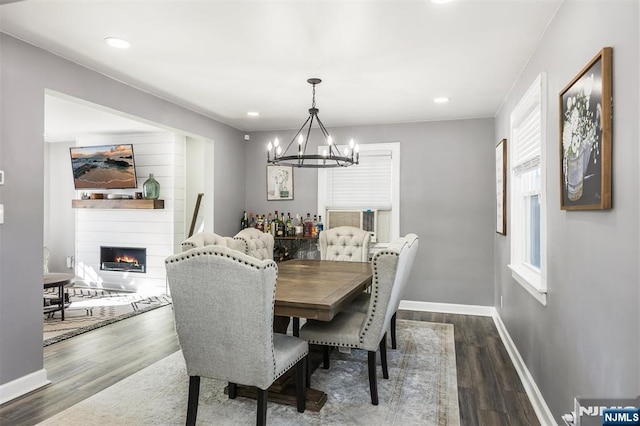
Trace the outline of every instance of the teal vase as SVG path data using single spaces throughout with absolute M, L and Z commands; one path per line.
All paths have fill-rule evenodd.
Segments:
M 155 200 L 159 198 L 160 185 L 155 179 L 153 173 L 150 173 L 148 179 L 144 182 L 143 187 L 143 198 L 148 199 Z

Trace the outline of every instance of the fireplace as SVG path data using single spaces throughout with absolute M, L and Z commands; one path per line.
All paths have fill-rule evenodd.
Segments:
M 100 270 L 110 271 L 146 273 L 146 248 L 118 247 L 110 247 L 100 246 Z

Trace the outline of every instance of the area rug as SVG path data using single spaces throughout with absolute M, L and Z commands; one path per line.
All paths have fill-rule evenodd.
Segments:
M 78 288 L 66 288 L 69 295 L 70 304 L 65 309 L 65 320 L 61 322 L 61 312 L 46 313 L 45 309 L 43 328 L 43 343 L 44 347 L 129 317 L 143 313 L 166 305 L 171 303 L 171 298 L 165 295 L 151 296 L 138 293 L 132 293 L 118 292 L 100 289 Z M 52 289 L 49 293 L 45 292 L 45 299 L 57 296 L 57 289 Z
M 401 320 L 397 320 L 398 350 L 388 349 L 389 380 L 384 380 L 378 367 L 379 406 L 373 406 L 370 401 L 366 352 L 353 350 L 349 355 L 333 350 L 330 370 L 317 369 L 312 375 L 311 386 L 327 393 L 327 402 L 319 412 L 298 413 L 295 407 L 282 405 L 272 402 L 268 402 L 267 423 L 274 425 L 420 425 L 455 426 L 460 424 L 458 401 L 453 325 Z M 129 425 L 181 425 L 185 423 L 188 392 L 188 382 L 183 355 L 179 351 L 41 423 L 45 425 L 98 425 L 106 424 Z M 226 425 L 255 424 L 256 400 L 239 397 L 231 401 L 224 393 L 225 382 L 202 378 L 197 419 L 199 425 Z

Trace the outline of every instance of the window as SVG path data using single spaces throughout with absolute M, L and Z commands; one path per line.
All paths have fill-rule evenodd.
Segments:
M 344 168 L 318 169 L 318 211 L 323 212 L 323 216 L 329 220 L 324 222 L 331 226 L 330 220 L 327 216 L 327 212 L 338 210 L 354 212 L 359 214 L 361 225 L 364 221 L 365 216 L 360 213 L 369 210 L 375 212 L 376 231 L 376 242 L 383 245 L 399 237 L 399 200 L 400 142 L 392 143 L 366 144 L 360 144 L 360 164 Z M 340 215 L 341 219 L 345 218 L 344 214 Z
M 510 128 L 512 141 L 510 178 L 511 196 L 510 200 L 511 214 L 511 258 L 509 267 L 515 280 L 540 302 L 546 306 L 546 212 L 544 126 L 545 110 L 544 112 L 545 74 L 540 74 L 512 112 Z

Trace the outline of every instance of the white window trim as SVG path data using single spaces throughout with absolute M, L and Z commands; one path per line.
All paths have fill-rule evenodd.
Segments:
M 390 241 L 394 241 L 400 237 L 399 225 L 400 223 L 400 142 L 390 142 L 385 143 L 360 144 L 359 149 L 361 154 L 367 151 L 372 151 L 387 150 L 391 152 L 392 160 L 392 203 L 391 214 Z M 325 212 L 327 207 L 325 204 L 326 196 L 326 169 L 319 168 L 318 173 L 318 212 Z M 387 243 L 376 243 L 373 249 L 383 248 L 389 245 Z M 344 146 L 338 147 L 342 150 Z M 318 147 L 319 152 L 322 147 Z M 356 165 L 349 167 L 359 167 Z M 343 207 L 348 209 L 348 206 Z
M 523 211 L 522 198 L 515 196 L 514 191 L 515 186 L 522 181 L 515 176 L 514 168 L 510 167 L 511 211 L 509 215 L 511 222 L 511 262 L 508 266 L 512 273 L 514 280 L 518 283 L 540 303 L 545 306 L 547 302 L 547 212 L 546 148 L 546 116 L 547 110 L 546 75 L 543 71 L 536 79 L 511 114 L 510 128 L 512 132 L 510 139 L 514 140 L 513 129 L 519 120 L 523 119 L 532 107 L 532 102 L 536 102 L 538 92 L 540 97 L 539 106 L 541 110 L 540 171 L 541 180 L 540 189 L 540 265 L 539 269 L 524 262 L 523 241 L 525 233 L 524 224 L 524 219 L 519 219 L 514 216 Z M 515 149 L 510 149 L 510 164 L 514 164 Z

